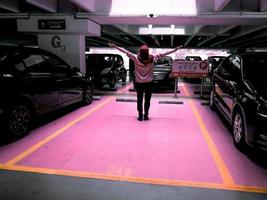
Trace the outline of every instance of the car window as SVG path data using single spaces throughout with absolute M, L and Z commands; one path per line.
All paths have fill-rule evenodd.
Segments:
M 2 69 L 3 72 L 8 73 L 24 73 L 26 69 L 26 67 L 22 60 L 17 58 L 11 58 L 13 59 L 8 59 L 6 63 L 5 61 L 5 65 Z
M 39 73 L 49 73 L 49 69 L 47 69 L 44 63 L 44 60 L 41 55 L 37 55 L 31 54 L 32 55 L 24 56 L 23 55 L 23 59 L 22 59 L 25 65 L 25 67 L 24 71 L 28 73 L 34 75 L 32 74 Z M 19 70 L 22 71 L 23 69 L 21 65 L 16 65 L 18 66 L 14 66 Z
M 41 55 L 36 54 L 32 54 L 23 52 L 22 53 L 18 52 L 14 52 L 13 55 L 10 56 L 8 63 L 12 64 L 13 68 L 15 71 L 25 75 L 33 75 L 31 76 L 38 75 L 48 75 L 50 74 L 49 70 L 46 66 L 44 62 L 44 60 Z
M 25 66 L 22 60 L 18 55 L 20 54 L 16 52 L 13 52 L 8 54 L 0 52 L 1 67 L 0 68 L 1 72 L 8 73 L 12 73 L 23 72 L 25 70 Z
M 219 70 L 220 73 L 224 75 L 229 75 L 230 73 L 230 66 L 231 68 L 230 59 L 228 58 L 226 58 L 223 62 Z
M 260 54 L 244 55 L 243 58 L 242 62 L 243 64 L 243 71 L 244 79 L 249 82 L 256 87 L 259 87 L 265 90 L 266 90 L 267 86 L 266 81 L 267 67 L 267 56 L 264 52 L 264 54 Z
M 105 68 L 109 68 L 113 66 L 113 63 L 114 57 L 110 56 L 106 56 L 104 57 L 105 63 Z
M 47 55 L 44 55 L 44 58 L 50 69 L 50 70 L 53 74 L 60 75 L 65 75 L 69 73 L 71 69 L 70 68 L 70 67 L 59 59 L 58 58 Z

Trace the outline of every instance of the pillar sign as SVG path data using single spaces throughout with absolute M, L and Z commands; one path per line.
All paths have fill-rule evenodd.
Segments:
M 66 23 L 65 19 L 47 19 L 49 20 L 43 19 L 39 19 L 38 22 L 38 29 L 41 30 L 66 30 Z
M 28 19 L 17 19 L 17 28 L 19 32 L 28 32 L 42 34 L 54 33 L 63 34 L 80 34 L 88 36 L 100 36 L 101 34 L 101 29 L 100 25 L 94 22 L 87 19 L 75 19 L 74 16 L 60 16 L 52 15 L 50 16 L 32 16 Z

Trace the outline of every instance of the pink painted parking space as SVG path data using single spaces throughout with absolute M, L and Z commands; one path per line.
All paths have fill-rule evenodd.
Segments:
M 160 96 L 154 95 L 151 103 L 150 120 L 141 122 L 137 120 L 136 103 L 128 102 L 116 102 L 115 97 L 111 98 L 107 96 L 86 107 L 79 108 L 39 128 L 35 129 L 32 133 L 18 141 L 8 145 L 0 147 L 0 164 L 4 164 L 69 123 L 99 106 L 95 111 L 78 121 L 48 142 L 38 148 L 15 163 L 15 165 L 39 169 L 50 169 L 74 172 L 98 174 L 150 179 L 181 181 L 204 183 L 226 184 L 224 177 L 228 171 L 235 185 L 262 187 L 267 187 L 266 168 L 260 166 L 253 162 L 246 156 L 235 149 L 229 131 L 215 112 L 211 111 L 209 107 L 201 105 L 200 100 L 194 99 L 180 98 L 185 103 L 181 105 L 173 104 L 159 104 Z M 201 125 L 197 119 L 192 107 L 192 103 L 196 108 L 205 126 L 215 145 L 212 150 L 204 136 Z M 193 92 L 196 88 L 184 83 L 180 86 L 181 96 L 195 96 Z M 214 147 L 219 153 L 223 163 L 218 162 L 218 155 L 214 157 Z M 225 165 L 226 171 L 222 172 L 218 164 Z M 129 94 L 128 90 L 124 87 L 123 94 Z M 174 99 L 168 93 L 165 97 Z M 183 84 L 188 91 L 185 92 Z M 100 105 L 107 100 L 106 104 Z
M 210 110 L 209 106 L 203 106 L 197 101 L 196 105 L 199 112 L 203 117 L 203 119 L 210 134 L 225 162 L 231 174 L 234 179 L 236 184 L 242 185 L 257 186 L 263 186 L 267 187 L 267 166 L 263 167 L 258 165 L 252 161 L 249 157 L 237 150 L 234 145 L 230 130 L 227 127 L 225 123 L 217 113 Z
M 195 120 L 187 120 L 189 119 L 195 119 L 187 103 L 181 106 L 173 105 L 162 105 L 158 104 L 157 100 L 153 100 L 151 108 L 151 121 L 138 122 L 136 118 L 136 107 L 135 103 L 120 103 L 113 101 L 100 109 L 85 119 L 76 124 L 50 142 L 19 162 L 18 165 L 76 171 L 80 171 L 94 173 L 111 174 L 135 177 L 139 177 L 178 180 L 219 183 L 222 182 L 221 178 L 211 156 Z
M 5 163 L 19 154 L 45 138 L 65 125 L 78 117 L 87 110 L 101 103 L 100 101 L 94 101 L 92 104 L 86 107 L 75 107 L 75 110 L 72 109 L 72 110 L 64 115 L 63 115 L 58 118 L 43 125 L 38 127 L 31 131 L 31 133 L 24 137 L 7 145 L 3 146 L 0 146 L 0 164 L 4 164 Z M 56 112 L 61 112 L 60 110 Z M 105 99 L 107 98 L 103 98 L 103 100 Z
M 219 111 L 213 111 L 207 106 L 203 106 L 200 101 L 194 101 L 198 111 L 202 117 L 209 132 L 218 150 L 222 156 L 236 184 L 241 185 L 267 187 L 267 166 L 261 166 L 256 163 L 245 154 L 236 149 L 233 142 L 231 131 L 225 122 L 219 114 Z M 195 88 L 187 84 L 186 87 L 188 91 L 192 94 Z M 260 159 L 265 159 L 264 157 Z

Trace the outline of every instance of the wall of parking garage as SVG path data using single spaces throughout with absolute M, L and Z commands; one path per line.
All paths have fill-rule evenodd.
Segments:
M 49 35 L 43 34 L 39 35 L 38 36 L 38 44 L 40 48 L 45 49 L 57 55 L 63 59 L 71 66 L 74 67 L 78 67 L 83 72 L 85 72 L 85 36 L 83 35 L 69 35 L 51 34 Z
M 87 19 L 78 19 L 73 16 L 69 15 L 46 15 L 40 16 L 34 15 L 27 19 L 18 19 L 17 22 L 18 31 L 23 32 L 34 33 L 38 35 L 38 44 L 40 48 L 47 50 L 55 54 L 60 57 L 67 62 L 70 66 L 74 67 L 78 67 L 82 72 L 86 72 L 85 59 L 85 36 L 100 36 L 100 25 L 97 24 Z

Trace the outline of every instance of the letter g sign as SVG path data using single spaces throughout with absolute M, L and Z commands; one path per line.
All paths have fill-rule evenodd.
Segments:
M 61 37 L 56 35 L 57 36 L 53 36 L 51 40 L 51 44 L 53 48 L 58 48 L 63 52 L 65 52 L 66 48 L 66 46 L 64 45 L 62 45 L 61 41 Z
M 53 36 L 51 42 L 52 47 L 56 48 L 60 48 L 61 44 L 61 38 L 58 36 Z

